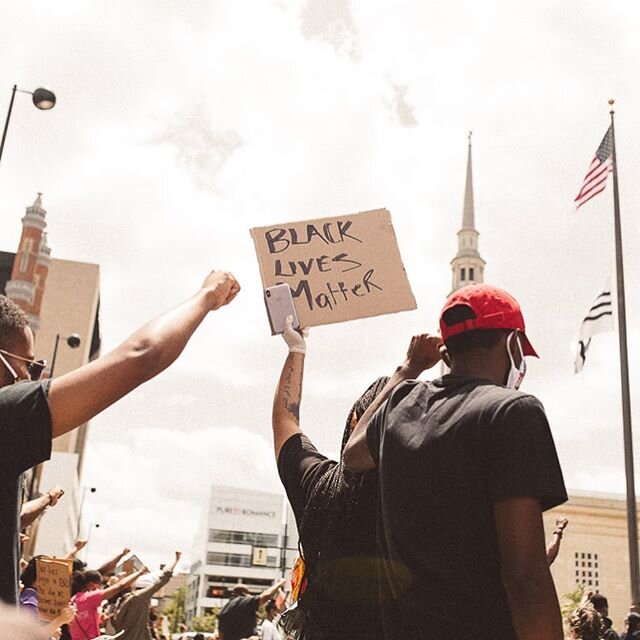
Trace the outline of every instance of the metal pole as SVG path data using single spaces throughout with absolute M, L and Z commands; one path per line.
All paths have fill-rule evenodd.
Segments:
M 53 353 L 52 356 L 50 369 L 49 373 L 49 377 L 53 379 L 53 374 L 57 356 L 57 352 L 60 338 L 60 334 L 56 334 Z
M 637 510 L 635 493 L 631 414 L 630 405 L 630 392 L 628 366 L 626 323 L 625 296 L 621 228 L 614 123 L 614 113 L 613 108 L 610 112 L 611 118 L 612 142 L 612 166 L 613 178 L 617 288 L 620 361 L 625 465 L 629 556 L 630 566 L 631 594 L 632 598 L 631 609 L 637 611 L 640 607 L 640 578 L 638 550 Z
M 13 85 L 12 94 L 8 111 L 5 122 L 2 138 L 0 145 L 0 162 L 1 160 L 3 151 L 7 132 L 12 111 L 13 103 L 14 103 L 15 95 L 17 89 L 17 85 Z
M 286 573 L 288 536 L 288 501 L 286 495 L 283 498 L 283 531 L 280 553 L 280 563 L 281 577 L 284 578 Z

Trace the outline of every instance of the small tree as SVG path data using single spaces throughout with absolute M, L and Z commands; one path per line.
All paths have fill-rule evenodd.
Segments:
M 210 613 L 205 615 L 193 618 L 191 626 L 194 631 L 205 632 L 214 632 L 216 627 L 216 621 L 217 617 L 215 613 Z
M 585 588 L 583 584 L 577 584 L 573 590 L 562 595 L 563 601 L 561 605 L 561 610 L 565 635 L 568 635 L 569 630 L 568 627 L 568 622 L 572 612 L 578 607 L 584 594 Z
M 167 605 L 163 608 L 162 613 L 168 617 L 170 631 L 172 634 L 178 632 L 180 624 L 184 624 L 186 622 L 185 613 L 185 606 L 186 588 L 181 586 L 172 596 Z

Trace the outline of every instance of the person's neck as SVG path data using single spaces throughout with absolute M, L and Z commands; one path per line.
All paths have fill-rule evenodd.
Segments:
M 481 353 L 477 352 L 470 352 L 466 353 L 462 356 L 452 358 L 451 366 L 450 370 L 451 374 L 482 379 L 498 385 L 504 384 L 505 376 L 505 366 L 501 359 L 494 356 L 490 350 L 483 350 Z

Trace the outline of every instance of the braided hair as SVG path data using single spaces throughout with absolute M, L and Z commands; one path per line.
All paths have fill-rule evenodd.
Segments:
M 572 637 L 578 640 L 601 640 L 604 629 L 604 625 L 601 616 L 590 602 L 573 610 L 569 619 L 569 627 L 572 633 Z
M 330 630 L 344 628 L 345 622 L 331 609 L 332 595 L 337 587 L 335 576 L 335 565 L 330 561 L 350 554 L 348 549 L 358 534 L 352 530 L 362 526 L 363 522 L 355 522 L 354 515 L 362 502 L 374 500 L 377 493 L 377 478 L 374 473 L 352 474 L 345 470 L 342 454 L 353 429 L 366 410 L 388 382 L 389 377 L 381 377 L 368 387 L 349 411 L 342 437 L 340 462 L 330 467 L 318 480 L 305 507 L 300 521 L 299 550 L 304 563 L 304 579 L 306 586 L 298 601 L 298 611 L 293 615 L 283 615 L 281 622 L 282 628 L 297 640 L 315 638 L 319 628 L 321 637 L 330 636 Z

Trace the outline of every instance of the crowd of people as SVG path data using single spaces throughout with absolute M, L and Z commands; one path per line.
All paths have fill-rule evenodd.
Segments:
M 440 335 L 418 334 L 411 339 L 405 359 L 390 375 L 377 378 L 348 411 L 338 461 L 321 454 L 299 425 L 307 339 L 288 317 L 283 336 L 289 351 L 274 395 L 272 428 L 277 469 L 298 524 L 300 552 L 286 609 L 281 613 L 280 582 L 254 596 L 240 584 L 217 616 L 219 640 L 238 640 L 255 636 L 258 609 L 264 607 L 263 640 L 286 637 L 295 640 L 426 640 L 443 636 L 489 640 L 563 640 L 563 628 L 556 590 L 548 567 L 556 559 L 567 520 L 558 518 L 551 540 L 545 543 L 542 513 L 568 500 L 548 421 L 540 400 L 519 390 L 527 369 L 526 358 L 538 356 L 526 332 L 520 305 L 508 292 L 486 285 L 470 285 L 450 294 L 440 315 Z M 212 271 L 195 296 L 142 327 L 112 352 L 72 372 L 41 381 L 42 363 L 35 360 L 33 334 L 20 307 L 0 295 L 0 425 L 5 444 L 0 465 L 0 600 L 38 616 L 37 558 L 29 558 L 18 579 L 20 531 L 64 496 L 58 487 L 23 505 L 21 474 L 50 456 L 52 439 L 74 429 L 173 363 L 207 314 L 231 302 L 241 288 L 230 273 Z M 129 640 L 153 640 L 149 620 L 151 596 L 167 583 L 180 557 L 177 552 L 173 563 L 164 571 L 143 582 L 144 569 L 116 576 L 113 561 L 94 571 L 75 561 L 71 602 L 56 619 L 39 628 L 40 636 L 92 640 L 105 632 Z M 615 640 L 605 597 L 590 593 L 569 617 L 570 638 Z M 623 639 L 640 637 L 637 614 L 630 614 Z M 418 381 L 422 372 L 440 364 L 444 374 L 430 381 Z M 19 637 L 19 622 L 12 622 L 15 631 L 0 637 Z M 68 556 L 72 559 L 82 546 L 81 540 Z

